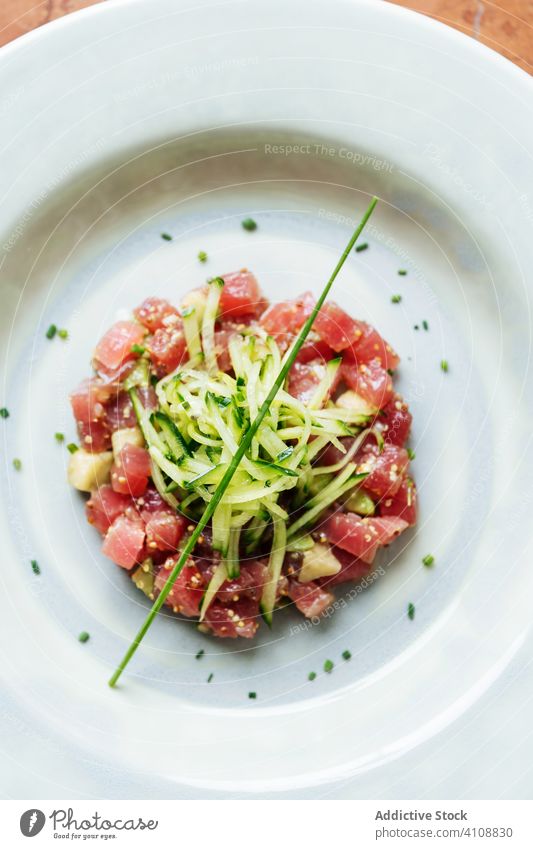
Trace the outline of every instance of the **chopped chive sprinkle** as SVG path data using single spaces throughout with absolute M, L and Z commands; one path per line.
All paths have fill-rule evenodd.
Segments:
M 31 565 L 33 572 L 35 575 L 39 575 L 41 572 L 38 562 L 35 560 L 31 560 Z
M 401 295 L 397 294 L 396 294 L 391 297 L 391 302 L 395 304 L 398 303 L 400 303 L 402 299 Z
M 211 683 L 214 677 L 214 673 L 210 673 L 207 679 L 207 683 Z
M 197 660 L 201 659 L 205 653 L 205 650 L 202 648 L 196 653 L 195 658 Z
M 57 330 L 57 328 L 55 324 L 51 324 L 45 334 L 48 339 L 53 339 L 56 334 Z
M 316 673 L 317 672 L 311 671 L 308 675 L 308 680 L 311 681 L 315 680 L 317 676 Z
M 68 331 L 65 329 L 59 329 L 57 332 L 57 334 L 60 338 L 64 340 L 68 338 Z
M 242 227 L 246 230 L 251 232 L 252 231 L 256 230 L 258 225 L 257 224 L 252 218 L 245 218 L 241 223 Z
M 414 328 L 417 332 L 419 329 L 419 325 L 415 324 L 414 327 Z
M 407 613 L 410 620 L 413 620 L 415 616 L 415 607 L 414 605 L 411 601 L 408 605 Z
M 20 459 L 16 458 L 14 458 L 12 462 L 13 462 L 13 466 L 18 472 L 22 467 L 22 463 Z
M 365 250 L 369 247 L 368 243 L 365 242 L 355 246 L 355 252 L 361 252 Z
M 344 650 L 342 653 L 342 658 L 347 661 L 351 659 L 352 656 L 350 651 L 348 650 Z
M 422 558 L 422 562 L 424 566 L 429 567 L 431 567 L 434 563 L 435 559 L 433 555 L 429 554 Z
M 89 633 L 85 631 L 83 631 L 79 634 L 78 638 L 79 642 L 84 643 L 88 641 L 90 637 Z
M 394 370 L 389 368 L 388 367 L 387 372 L 389 375 L 389 376 L 393 377 L 395 372 L 394 371 Z
M 405 269 L 399 269 L 397 273 L 401 276 L 406 276 L 407 274 L 407 270 Z
M 141 355 L 145 353 L 145 348 L 137 343 L 136 343 L 131 346 L 131 351 L 132 353 Z
M 422 323 L 423 329 L 426 331 L 430 330 L 429 329 L 429 325 L 427 321 L 428 320 L 423 320 Z
M 9 412 L 7 408 L 3 407 L 4 408 L 0 408 L 0 417 L 4 418 L 5 419 L 9 417 Z
M 407 448 L 406 450 L 409 458 L 409 460 L 414 460 L 416 456 L 416 455 L 412 448 L 408 447 Z
M 208 257 L 207 253 L 204 251 L 199 251 L 198 255 L 198 259 L 200 262 L 204 263 L 207 261 Z
M 58 443 L 60 443 L 64 442 L 65 436 L 64 438 L 64 434 L 60 432 L 56 432 L 54 435 L 55 439 Z
M 163 240 L 170 241 L 174 238 L 169 234 L 165 232 L 166 233 L 161 233 L 161 237 Z
M 329 673 L 333 670 L 334 666 L 334 662 L 328 659 L 324 662 L 323 668 L 325 673 Z
M 450 370 L 449 369 L 448 361 L 443 359 L 440 363 L 441 370 L 446 373 Z
M 74 443 L 69 443 L 67 446 L 68 451 L 72 454 L 76 453 L 79 449 L 79 447 Z
M 251 699 L 256 699 L 257 697 L 257 696 L 256 692 L 253 691 L 248 693 L 248 698 Z

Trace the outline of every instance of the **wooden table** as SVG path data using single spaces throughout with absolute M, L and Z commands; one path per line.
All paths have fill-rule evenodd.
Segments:
M 496 0 L 492 2 L 485 0 L 376 0 L 376 2 L 391 2 L 408 7 L 437 19 L 470 35 L 507 57 L 530 73 L 533 71 L 533 0 Z M 0 0 L 0 44 L 4 44 L 22 34 L 53 19 L 105 0 L 17 0 Z

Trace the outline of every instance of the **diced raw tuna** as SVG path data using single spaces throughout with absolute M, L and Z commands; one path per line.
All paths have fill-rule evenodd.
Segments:
M 326 373 L 326 364 L 320 360 L 315 360 L 307 363 L 303 363 L 296 361 L 289 372 L 288 383 L 288 390 L 291 395 L 299 400 L 305 405 L 309 403 L 313 396 L 320 382 Z M 326 400 L 333 394 L 340 380 L 340 370 L 338 370 Z
M 148 516 L 146 523 L 146 544 L 148 549 L 158 549 L 162 551 L 175 551 L 185 531 L 187 522 L 184 517 L 172 512 L 168 509 L 163 509 L 152 512 L 143 511 L 143 517 Z
M 145 536 L 144 525 L 143 521 L 120 514 L 115 520 L 106 533 L 102 548 L 103 554 L 125 569 L 131 569 L 138 561 L 143 549 Z
M 260 314 L 264 303 L 258 282 L 254 275 L 245 269 L 222 275 L 224 283 L 220 299 L 220 311 L 223 317 L 233 319 L 243 316 Z
M 417 493 L 415 484 L 410 478 L 406 478 L 401 484 L 397 492 L 392 496 L 381 499 L 379 506 L 379 512 L 381 517 L 397 517 L 404 520 L 410 526 L 416 524 L 417 518 Z
M 136 425 L 137 421 L 131 400 L 127 391 L 121 391 L 110 399 L 105 406 L 104 418 L 107 425 L 112 432 L 118 429 L 130 428 Z
M 346 358 L 353 359 L 360 363 L 369 363 L 373 360 L 377 359 L 383 368 L 393 370 L 398 366 L 400 359 L 394 350 L 372 326 L 362 322 L 357 322 L 360 333 L 357 335 L 353 344 L 347 347 L 344 354 Z
M 106 408 L 115 390 L 112 386 L 104 384 L 101 380 L 93 378 L 82 382 L 71 394 L 70 399 L 80 441 L 85 450 L 98 452 L 106 450 L 111 446 L 111 435 L 106 415 Z
M 150 485 L 141 497 L 137 498 L 135 502 L 145 522 L 149 520 L 151 513 L 168 508 L 168 506 L 159 493 L 154 487 Z
M 248 598 L 242 598 L 238 601 L 223 604 L 216 599 L 209 607 L 204 620 L 205 626 L 211 630 L 215 636 L 223 638 L 231 638 L 242 637 L 250 639 L 254 637 L 259 626 L 260 618 L 258 603 Z
M 138 307 L 134 311 L 134 315 L 140 323 L 152 333 L 165 326 L 165 321 L 172 317 L 180 317 L 177 309 L 170 304 L 167 300 L 155 297 L 149 297 Z
M 255 601 L 260 601 L 264 585 L 266 581 L 268 572 L 268 567 L 266 561 L 259 561 L 254 560 L 241 562 L 240 577 L 225 582 L 222 586 L 217 594 L 217 598 L 224 603 L 237 602 L 244 596 Z
M 308 336 L 308 339 L 301 348 L 297 356 L 296 361 L 302 363 L 308 363 L 311 361 L 317 360 L 323 362 L 327 362 L 335 357 L 336 355 L 332 348 L 324 341 L 319 338 L 310 341 Z
M 176 579 L 170 592 L 165 601 L 166 605 L 172 608 L 176 612 L 188 617 L 199 616 L 201 601 L 206 586 L 202 574 L 197 567 L 193 558 L 189 558 Z M 165 584 L 172 569 L 179 558 L 175 555 L 167 559 L 155 578 L 155 586 L 159 594 Z
M 137 497 L 142 496 L 147 487 L 151 468 L 150 457 L 147 450 L 136 445 L 126 444 L 121 450 L 116 463 L 111 470 L 111 485 L 116 492 Z
M 335 600 L 334 596 L 314 581 L 309 581 L 304 584 L 296 580 L 289 580 L 288 585 L 288 596 L 295 604 L 298 610 L 308 618 L 312 618 L 320 616 Z
M 280 344 L 287 348 L 293 336 L 299 331 L 311 313 L 316 301 L 311 292 L 306 292 L 294 299 L 273 304 L 262 314 L 259 320 L 264 329 Z
M 171 373 L 184 360 L 186 352 L 186 343 L 184 334 L 182 328 L 181 320 L 173 327 L 157 329 L 153 335 L 146 340 L 145 346 L 154 364 L 162 375 Z
M 350 388 L 374 407 L 378 409 L 385 407 L 391 399 L 393 394 L 393 386 L 391 377 L 388 373 L 380 364 L 378 360 L 372 360 L 371 362 L 358 364 L 344 361 L 341 367 L 341 377 Z
M 376 444 L 368 439 L 356 455 L 354 459 L 357 464 L 357 473 L 369 473 L 364 482 L 364 488 L 374 497 L 379 499 L 392 496 L 399 490 L 409 464 L 409 459 L 406 450 L 395 445 L 385 443 L 381 452 Z
M 408 526 L 406 520 L 395 518 L 361 518 L 355 513 L 336 513 L 327 520 L 322 529 L 331 543 L 347 551 L 370 565 L 373 561 L 379 547 L 388 544 Z
M 381 432 L 386 442 L 402 447 L 409 437 L 412 421 L 412 417 L 407 404 L 399 395 L 395 395 L 382 410 L 382 414 L 377 419 L 375 425 Z
M 332 348 L 337 352 L 342 351 L 352 345 L 362 333 L 358 322 L 353 319 L 332 300 L 322 306 L 315 320 L 314 329 L 323 340 Z
M 98 369 L 110 372 L 117 370 L 123 363 L 138 356 L 132 350 L 132 345 L 140 345 L 144 339 L 145 329 L 139 324 L 129 321 L 118 321 L 105 333 L 95 349 L 94 356 Z
M 88 522 L 96 527 L 101 534 L 105 534 L 118 516 L 122 515 L 132 504 L 131 498 L 125 495 L 115 492 L 112 487 L 106 484 L 91 493 L 90 499 L 86 504 L 86 513 Z

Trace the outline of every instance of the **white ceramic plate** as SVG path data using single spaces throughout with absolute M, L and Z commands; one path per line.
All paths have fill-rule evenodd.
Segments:
M 49 25 L 0 51 L 1 152 L 0 271 L 2 278 L 2 399 L 11 416 L 0 424 L 5 448 L 0 609 L 4 794 L 16 797 L 320 796 L 377 797 L 529 796 L 533 750 L 527 720 L 531 593 L 530 297 L 533 260 L 533 170 L 528 146 L 531 117 L 531 80 L 500 57 L 459 34 L 382 2 L 196 2 L 115 0 Z M 305 629 L 290 611 L 254 645 L 216 643 L 168 616 L 160 617 L 115 692 L 105 682 L 146 613 L 146 605 L 123 573 L 100 555 L 97 536 L 84 520 L 83 501 L 65 485 L 66 451 L 53 441 L 56 430 L 74 438 L 67 393 L 86 373 L 93 342 L 118 314 L 151 293 L 174 299 L 209 274 L 248 265 L 273 299 L 320 287 L 373 192 L 383 199 L 366 233 L 371 249 L 349 259 L 334 294 L 353 313 L 374 322 L 402 355 L 400 387 L 412 405 L 421 515 L 416 534 L 407 535 L 380 560 L 385 574 L 321 625 Z M 69 328 L 69 342 L 44 338 L 50 322 Z M 260 223 L 256 234 L 244 233 L 238 222 L 249 213 Z M 335 671 L 306 681 L 327 657 L 336 661 Z M 428 551 L 437 557 L 432 571 L 420 564 Z M 210 253 L 205 268 L 195 260 L 199 248 Z M 75 639 L 82 628 L 92 633 L 85 646 Z M 405 614 L 410 600 L 417 606 L 414 623 Z M 38 559 L 42 574 L 32 575 L 29 559 Z M 13 471 L 12 457 L 22 458 L 23 470 Z M 450 362 L 447 376 L 438 367 L 443 357 Z M 412 329 L 426 318 L 430 330 Z

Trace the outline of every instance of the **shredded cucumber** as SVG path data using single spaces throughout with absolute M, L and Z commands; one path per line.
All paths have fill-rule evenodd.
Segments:
M 210 374 L 215 374 L 218 368 L 216 355 L 214 334 L 215 324 L 217 317 L 220 298 L 224 282 L 222 278 L 217 277 L 209 281 L 209 289 L 202 324 L 202 346 L 205 359 L 206 368 Z
M 327 399 L 342 361 L 341 357 L 328 361 L 326 368 L 326 372 L 310 400 L 309 405 L 309 409 L 319 409 Z
M 287 534 L 290 540 L 301 528 L 306 527 L 317 519 L 324 510 L 341 497 L 346 492 L 354 488 L 367 477 L 367 473 L 362 474 L 353 475 L 344 480 L 342 484 L 338 484 L 335 480 L 318 496 L 314 498 L 306 505 L 308 509 L 289 527 Z M 311 508 L 308 506 L 313 501 Z
M 201 620 L 226 579 L 240 576 L 240 551 L 249 556 L 270 547 L 268 574 L 261 601 L 261 613 L 270 626 L 286 551 L 304 552 L 315 544 L 308 530 L 331 504 L 350 493 L 348 503 L 370 512 L 373 506 L 357 488 L 366 475 L 357 474 L 353 458 L 364 440 L 372 433 L 381 449 L 382 435 L 367 427 L 369 418 L 363 406 L 337 406 L 328 400 L 342 359 L 337 358 L 328 362 L 325 372 L 307 406 L 281 387 L 212 516 L 212 547 L 221 557 L 201 603 Z M 140 359 L 127 380 L 134 410 L 151 457 L 153 481 L 163 500 L 192 519 L 212 497 L 278 373 L 282 360 L 279 345 L 260 328 L 243 328 L 231 335 L 228 345 L 234 376 L 219 372 L 215 346 L 215 331 L 223 280 L 217 277 L 209 283 L 207 295 L 200 311 L 192 303 L 182 312 L 189 360 L 156 384 L 158 408 L 154 413 L 144 408 L 138 389 L 150 385 L 147 361 Z M 342 453 L 340 461 L 330 465 L 311 465 L 330 444 Z M 345 436 L 356 437 L 348 450 L 341 440 Z M 299 510 L 295 521 L 288 527 L 289 511 Z
M 196 309 L 192 304 L 182 311 L 183 328 L 189 355 L 191 359 L 203 356 L 202 347 L 200 337 L 200 328 Z
M 285 522 L 279 517 L 273 516 L 273 537 L 268 569 L 268 578 L 263 591 L 261 601 L 260 607 L 263 618 L 270 627 L 272 623 L 272 615 L 275 603 L 277 588 L 282 568 L 286 550 L 287 530 Z
M 217 566 L 205 593 L 200 608 L 200 622 L 203 620 L 208 609 L 223 583 L 227 580 L 226 562 L 224 560 Z

